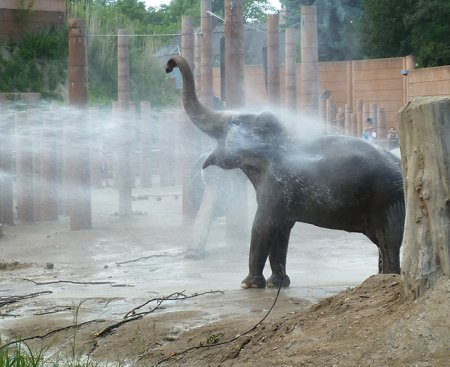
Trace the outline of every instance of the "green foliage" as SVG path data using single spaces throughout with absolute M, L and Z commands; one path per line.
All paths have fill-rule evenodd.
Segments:
M 363 13 L 360 24 L 362 47 L 367 58 L 379 58 L 404 56 L 412 52 L 410 45 L 410 35 L 408 30 L 405 26 L 405 14 L 412 11 L 411 7 L 413 0 L 399 0 L 395 1 L 385 0 L 363 0 Z
M 319 61 L 331 61 L 357 59 L 361 57 L 359 45 L 359 40 L 356 27 L 361 15 L 361 0 L 323 0 L 319 1 L 309 0 L 279 0 L 287 12 L 286 26 L 294 26 L 299 27 L 301 21 L 300 6 L 307 6 L 315 4 L 317 10 L 319 53 Z
M 450 0 L 399 0 L 395 1 L 383 0 L 363 0 L 363 15 L 361 25 L 361 34 L 362 44 L 365 54 L 369 57 L 385 57 L 404 56 L 410 54 L 414 55 L 418 66 L 423 67 L 446 65 L 450 65 Z
M 62 99 L 56 90 L 59 85 L 64 84 L 66 76 L 67 64 L 67 29 L 63 28 L 61 29 L 53 29 L 25 34 L 21 42 L 0 45 L 0 92 L 33 92 L 40 93 L 44 98 L 55 99 Z

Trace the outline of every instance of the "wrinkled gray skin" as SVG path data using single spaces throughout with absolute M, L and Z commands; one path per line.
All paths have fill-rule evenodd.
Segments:
M 287 132 L 274 115 L 269 113 L 253 114 L 242 114 L 224 111 L 217 112 L 203 106 L 197 99 L 192 73 L 186 61 L 179 55 L 169 60 L 166 66 L 166 73 L 178 66 L 183 77 L 183 101 L 185 110 L 194 124 L 205 133 L 217 140 L 217 147 L 206 160 L 203 166 L 215 165 L 225 169 L 241 168 L 255 188 L 258 206 L 252 229 L 249 262 L 249 274 L 241 283 L 242 288 L 256 288 L 289 286 L 290 281 L 286 273 L 286 259 L 290 232 L 295 222 L 303 222 L 326 228 L 363 233 L 378 246 L 380 254 L 380 273 L 400 273 L 399 254 L 402 238 L 405 212 L 401 166 L 400 160 L 392 154 L 361 139 L 345 136 L 322 136 L 301 142 L 292 140 Z M 263 268 L 268 257 L 273 274 L 266 281 L 263 275 Z

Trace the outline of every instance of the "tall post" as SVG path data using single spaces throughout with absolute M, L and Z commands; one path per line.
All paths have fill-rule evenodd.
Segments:
M 380 107 L 377 110 L 377 139 L 383 141 L 387 138 L 387 125 L 386 116 L 384 108 Z
M 357 121 L 356 128 L 356 136 L 358 137 L 362 137 L 363 129 L 364 129 L 363 118 L 363 102 L 361 99 L 357 99 L 356 102 L 356 117 Z
M 352 109 L 351 104 L 345 104 L 344 108 L 345 122 L 345 134 L 347 135 L 351 135 L 351 117 Z
M 31 133 L 32 129 L 29 123 L 27 114 L 24 110 L 15 115 L 16 147 L 16 185 L 17 209 L 18 219 L 23 222 L 29 223 L 35 221 L 34 212 L 34 191 L 33 168 L 33 143 Z
M 183 223 L 190 224 L 195 216 L 195 211 L 192 200 L 190 196 L 192 190 L 189 190 L 191 178 L 190 173 L 196 158 L 200 153 L 200 137 L 198 131 L 184 114 L 177 121 L 181 124 L 179 127 L 181 132 L 180 136 L 182 143 L 177 145 L 184 148 L 183 154 L 180 155 L 182 160 L 180 167 L 182 186 L 182 201 Z M 192 17 L 188 16 L 182 16 L 182 27 L 181 50 L 183 56 L 187 61 L 191 69 L 194 73 L 198 73 L 195 69 L 194 31 Z
M 226 80 L 225 85 L 225 94 L 226 106 L 228 109 L 241 107 L 245 105 L 244 80 L 244 45 L 243 22 L 243 0 L 225 0 L 225 76 Z
M 181 51 L 182 55 L 187 61 L 191 69 L 194 70 L 194 32 L 192 18 L 191 16 L 182 16 L 182 23 L 181 46 Z
M 12 122 L 13 118 L 12 113 L 8 112 L 0 115 L 0 227 L 2 223 L 12 225 L 14 224 L 13 198 L 12 169 L 12 133 L 13 129 Z
M 295 112 L 297 108 L 297 89 L 296 66 L 296 29 L 292 27 L 288 27 L 285 32 L 285 72 L 286 104 L 286 108 L 291 111 Z M 324 101 L 322 111 L 325 107 L 325 102 Z
M 141 101 L 141 133 L 140 137 L 141 149 L 140 180 L 141 187 L 146 188 L 152 187 L 152 164 L 154 164 L 151 159 L 152 149 L 151 121 L 151 106 L 150 102 L 146 101 Z
M 280 103 L 280 71 L 279 48 L 279 14 L 268 14 L 267 19 L 267 54 L 268 76 L 268 93 L 269 103 L 274 106 L 278 107 Z
M 69 145 L 66 149 L 68 154 L 65 158 L 69 160 L 65 165 L 66 169 L 64 173 L 68 176 L 66 181 L 69 185 L 69 193 L 67 198 L 70 218 L 70 230 L 92 229 L 91 200 L 90 164 L 89 135 L 89 128 L 88 121 L 85 117 L 87 113 L 87 53 L 86 30 L 85 24 L 80 20 L 73 19 L 69 21 L 69 103 L 76 108 L 76 116 L 69 122 L 68 139 Z
M 213 80 L 212 57 L 212 15 L 211 17 L 212 4 L 211 0 L 201 0 L 201 30 L 202 34 L 201 49 L 201 95 L 203 104 L 212 108 L 214 99 L 213 92 Z
M 301 6 L 301 91 L 302 109 L 306 114 L 317 115 L 318 111 L 319 81 L 318 47 L 317 24 L 317 11 L 315 6 Z
M 195 42 L 194 63 L 194 72 L 195 84 L 198 97 L 202 95 L 201 88 L 202 85 L 201 80 L 201 45 L 202 39 L 201 35 L 197 34 L 195 34 L 195 39 L 194 44 Z
M 131 128 L 128 123 L 127 113 L 129 109 L 129 63 L 128 40 L 128 31 L 125 29 L 119 29 L 118 34 L 118 118 L 119 118 L 117 131 L 118 155 L 118 170 L 117 174 L 119 195 L 119 215 L 122 217 L 130 216 L 132 213 L 132 180 L 133 174 L 131 168 Z
M 225 0 L 225 99 L 227 109 L 237 109 L 245 106 L 244 77 L 244 43 L 243 20 L 243 0 Z M 226 238 L 228 243 L 236 244 L 242 241 L 242 233 L 246 232 L 248 225 L 247 186 L 247 179 L 242 175 L 235 175 L 234 176 L 236 190 L 235 197 L 231 204 L 226 216 L 227 223 L 226 232 Z M 234 175 L 231 172 L 227 174 Z
M 43 221 L 56 220 L 58 219 L 58 194 L 57 171 L 57 150 L 56 143 L 57 135 L 54 116 L 54 112 L 50 112 L 44 121 L 42 128 L 41 144 L 40 163 L 40 183 L 39 208 L 39 220 Z

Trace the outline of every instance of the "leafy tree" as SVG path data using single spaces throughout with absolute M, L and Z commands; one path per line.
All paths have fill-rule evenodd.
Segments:
M 410 31 L 411 50 L 419 66 L 427 67 L 445 65 L 450 65 L 450 0 L 420 0 L 415 2 L 414 13 L 407 16 L 405 20 L 406 26 Z
M 365 54 L 369 57 L 385 57 L 404 56 L 410 54 L 414 55 L 419 66 L 424 67 L 450 64 L 450 0 L 399 0 L 395 1 L 383 0 L 363 0 L 363 15 L 361 25 L 361 37 Z
M 360 0 L 280 0 L 280 2 L 287 12 L 286 22 L 286 26 L 299 26 L 301 17 L 300 10 L 301 6 L 315 5 L 317 9 L 318 24 L 319 60 L 326 61 L 356 59 L 361 56 L 358 37 L 357 28 L 358 21 L 361 15 L 362 4 Z
M 363 12 L 360 25 L 361 37 L 361 46 L 366 57 L 373 58 L 379 58 L 403 56 L 409 54 L 412 50 L 410 46 L 410 34 L 406 26 L 405 21 L 407 14 L 413 12 L 412 7 L 414 0 L 398 0 L 394 1 L 388 0 L 363 0 Z

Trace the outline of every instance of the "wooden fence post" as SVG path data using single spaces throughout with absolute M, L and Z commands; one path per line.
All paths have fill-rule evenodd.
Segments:
M 71 113 L 70 119 L 68 157 L 70 164 L 67 164 L 65 173 L 68 177 L 68 182 L 70 186 L 69 202 L 70 212 L 70 230 L 92 229 L 90 166 L 89 123 L 85 116 L 87 113 L 87 52 L 86 29 L 84 22 L 72 19 L 69 24 L 69 103 L 76 108 Z
M 296 112 L 297 108 L 297 88 L 296 65 L 296 40 L 297 30 L 293 27 L 288 27 L 285 32 L 285 78 L 286 100 L 285 106 L 288 111 Z M 321 113 L 324 109 L 324 100 L 320 100 L 321 104 Z M 321 116 L 322 120 L 324 117 L 324 113 Z
M 155 162 L 152 162 L 152 132 L 151 107 L 150 102 L 146 101 L 141 101 L 141 132 L 140 136 L 141 152 L 140 177 L 140 181 L 141 187 L 146 188 L 152 187 L 152 172 L 153 174 L 152 166 Z
M 269 103 L 278 108 L 280 104 L 280 72 L 279 49 L 279 14 L 268 14 L 267 19 L 267 54 L 268 76 L 268 95 Z
M 13 118 L 13 113 L 8 111 L 0 115 L 0 223 L 11 225 L 15 224 L 14 223 L 13 196 L 12 164 L 12 150 Z
M 41 141 L 40 168 L 40 185 L 39 208 L 39 220 L 43 221 L 58 220 L 58 203 L 59 199 L 58 190 L 57 163 L 57 150 L 56 146 L 57 132 L 53 112 L 47 112 L 44 117 L 44 120 L 42 128 Z
M 117 168 L 116 174 L 117 180 L 117 185 L 119 193 L 119 214 L 122 218 L 132 215 L 132 191 L 133 173 L 131 167 L 131 130 L 133 127 L 129 126 L 129 122 L 127 116 L 127 112 L 129 109 L 129 65 L 128 39 L 128 31 L 125 29 L 119 29 L 118 34 L 118 109 L 119 115 L 118 125 Z
M 33 169 L 33 144 L 31 131 L 31 127 L 28 121 L 27 111 L 22 111 L 15 114 L 16 148 L 16 191 L 17 211 L 18 219 L 23 222 L 27 223 L 34 222 L 34 192 Z

